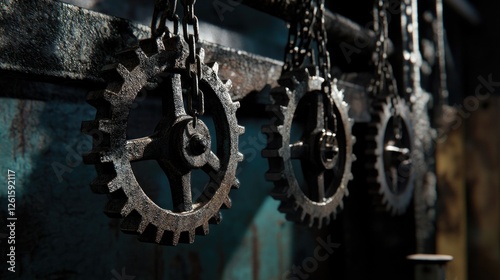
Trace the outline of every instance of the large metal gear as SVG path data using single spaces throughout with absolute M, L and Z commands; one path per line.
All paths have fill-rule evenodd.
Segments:
M 223 83 L 218 76 L 218 65 L 214 64 L 210 67 L 202 63 L 201 70 L 203 77 L 199 83 L 199 87 L 203 92 L 206 111 L 213 119 L 216 139 L 211 138 L 209 129 L 202 119 L 195 119 L 186 113 L 183 97 L 183 91 L 191 80 L 185 65 L 188 46 L 180 36 L 164 37 L 140 41 L 140 47 L 122 53 L 120 63 L 106 66 L 104 73 L 108 81 L 106 89 L 89 93 L 88 102 L 97 109 L 95 120 L 83 122 L 82 131 L 94 135 L 92 151 L 83 157 L 86 163 L 95 164 L 98 176 L 91 184 L 92 191 L 109 195 L 109 199 L 104 212 L 113 217 L 124 218 L 120 226 L 122 231 L 139 235 L 141 241 L 170 245 L 194 242 L 195 234 L 206 235 L 209 231 L 209 223 L 217 223 L 221 221 L 220 208 L 231 208 L 230 189 L 239 185 L 235 177 L 237 163 L 243 159 L 243 155 L 238 152 L 238 139 L 245 129 L 237 124 L 235 112 L 239 106 L 239 102 L 232 102 L 229 93 L 230 82 Z M 162 101 L 162 118 L 152 135 L 137 139 L 127 139 L 128 118 L 134 101 L 139 92 L 146 89 L 161 89 Z M 165 209 L 159 206 L 148 197 L 137 180 L 132 169 L 131 162 L 151 159 L 156 160 L 169 179 L 174 209 Z M 191 171 L 195 169 L 202 169 L 210 178 L 202 193 L 196 201 L 192 201 L 191 184 Z M 97 130 L 101 133 L 90 133 Z
M 383 99 L 374 101 L 372 109 L 372 121 L 369 126 L 367 134 L 367 156 L 368 180 L 372 185 L 372 189 L 375 193 L 376 203 L 380 206 L 384 206 L 386 210 L 395 215 L 400 215 L 404 213 L 410 204 L 414 188 L 414 168 L 412 160 L 412 154 L 414 146 L 414 135 L 411 118 L 410 111 L 404 100 L 398 97 L 388 97 Z
M 343 206 L 343 198 L 348 195 L 347 184 L 352 179 L 351 164 L 354 159 L 353 146 L 355 139 L 351 134 L 352 122 L 348 117 L 348 105 L 343 100 L 342 94 L 333 84 L 331 93 L 327 94 L 322 91 L 323 78 L 309 75 L 307 70 L 286 72 L 279 82 L 281 87 L 274 89 L 271 93 L 274 103 L 267 107 L 273 118 L 272 123 L 261 130 L 268 136 L 268 144 L 261 154 L 268 159 L 270 168 L 266 175 L 267 179 L 274 182 L 275 187 L 271 193 L 274 198 L 281 201 L 279 210 L 286 214 L 287 219 L 312 226 L 314 225 L 320 228 L 336 217 L 337 208 Z M 303 132 L 299 140 L 295 142 L 291 142 L 292 124 L 302 121 L 304 127 Z M 293 161 L 298 161 L 302 167 L 294 169 Z M 299 173 L 303 175 L 305 181 L 300 183 L 297 177 Z

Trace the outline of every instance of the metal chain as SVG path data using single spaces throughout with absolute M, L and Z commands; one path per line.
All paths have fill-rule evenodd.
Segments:
M 325 79 L 323 85 L 325 92 L 331 92 L 331 72 L 330 57 L 327 48 L 327 34 L 324 21 L 325 9 L 325 0 L 303 0 L 297 8 L 296 16 L 301 15 L 299 20 L 293 20 L 289 24 L 289 28 L 288 43 L 286 47 L 283 70 L 285 72 L 308 66 L 316 67 L 317 74 Z M 312 48 L 316 43 L 316 49 Z
M 401 118 L 399 115 L 399 96 L 397 86 L 392 67 L 388 60 L 387 51 L 388 53 L 389 27 L 387 13 L 388 0 L 374 0 L 373 12 L 374 20 L 374 29 L 377 36 L 376 46 L 373 57 L 373 63 L 375 66 L 376 72 L 371 84 L 371 91 L 374 97 L 384 97 L 385 89 L 387 89 L 387 93 L 390 98 L 391 106 L 393 108 L 392 115 L 394 118 L 393 124 L 394 134 L 397 139 L 401 139 L 402 135 L 402 127 Z
M 202 69 L 202 60 L 199 52 L 196 48 L 199 38 L 199 29 L 198 18 L 196 17 L 194 7 L 197 0 L 181 0 L 184 7 L 184 16 L 182 20 L 183 36 L 189 47 L 189 54 L 186 62 L 186 66 L 191 83 L 190 92 L 188 95 L 188 114 L 194 118 L 193 126 L 196 126 L 198 117 L 204 114 L 204 96 L 199 87 L 199 81 L 203 78 Z M 152 37 L 159 37 L 166 33 L 171 33 L 166 24 L 167 19 L 173 23 L 173 34 L 178 35 L 179 31 L 179 17 L 176 13 L 177 5 L 178 0 L 156 0 L 151 25 Z M 189 32 L 192 28 L 192 33 Z
M 174 27 L 173 34 L 178 34 L 179 17 L 176 13 L 177 4 L 177 0 L 155 0 L 155 4 L 153 14 L 151 25 L 151 29 L 152 37 L 157 37 L 162 36 L 165 32 L 170 33 L 166 25 L 166 21 L 168 20 L 172 22 Z
M 199 81 L 203 78 L 202 67 L 202 60 L 199 51 L 195 48 L 199 40 L 199 28 L 198 19 L 196 16 L 194 7 L 197 0 L 182 0 L 184 8 L 184 16 L 182 21 L 183 27 L 183 35 L 189 47 L 189 55 L 186 64 L 191 80 L 191 91 L 188 97 L 188 112 L 194 119 L 193 125 L 196 126 L 198 117 L 204 114 L 204 94 L 199 88 Z M 193 31 L 194 32 L 190 33 L 190 25 Z
M 286 47 L 284 61 L 283 72 L 294 70 L 303 67 L 307 59 L 311 60 L 311 64 L 313 64 L 313 55 L 311 47 L 314 27 L 313 27 L 315 20 L 315 9 L 313 0 L 305 0 L 297 7 L 296 14 L 297 16 L 303 14 L 300 21 L 295 19 L 289 24 L 289 30 L 288 43 Z
M 316 21 L 316 41 L 318 49 L 318 63 L 320 75 L 325 79 L 322 86 L 324 92 L 329 94 L 331 91 L 331 70 L 330 57 L 329 53 L 327 49 L 327 34 L 325 26 L 325 0 L 317 0 L 318 9 Z

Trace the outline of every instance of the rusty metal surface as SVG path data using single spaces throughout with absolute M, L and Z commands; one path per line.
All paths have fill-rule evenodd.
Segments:
M 126 20 L 108 16 L 66 4 L 44 0 L 34 2 L 25 0 L 2 1 L 0 20 L 0 73 L 28 78 L 35 78 L 57 82 L 74 83 L 87 87 L 104 82 L 99 75 L 101 67 L 114 61 L 114 55 L 119 51 L 137 44 L 138 40 L 149 37 L 149 29 L 145 26 L 132 23 Z M 202 41 L 199 45 L 205 49 L 205 62 L 219 62 L 219 76 L 224 79 L 232 79 L 233 87 L 230 93 L 233 100 L 240 100 L 253 91 L 259 92 L 267 86 L 275 87 L 281 73 L 282 62 Z M 357 121 L 367 121 L 366 111 L 368 103 L 361 101 L 367 98 L 366 92 L 363 87 L 339 81 L 340 90 L 345 89 L 345 100 L 362 100 L 350 109 L 350 116 Z
M 270 195 L 281 202 L 279 210 L 286 214 L 287 219 L 303 224 L 320 228 L 334 220 L 342 207 L 344 198 L 348 195 L 347 185 L 352 178 L 351 165 L 354 158 L 353 152 L 354 138 L 351 132 L 352 123 L 348 116 L 348 105 L 344 103 L 342 94 L 334 87 L 327 98 L 322 91 L 323 78 L 311 77 L 306 70 L 296 70 L 285 73 L 280 81 L 281 87 L 277 88 L 271 93 L 274 103 L 266 109 L 272 116 L 270 125 L 263 126 L 262 132 L 268 135 L 267 147 L 262 152 L 262 156 L 269 159 L 269 170 L 266 174 L 266 179 L 273 182 L 275 187 Z M 299 140 L 293 140 L 292 134 L 300 126 L 304 127 Z M 293 162 L 300 162 L 302 169 L 298 170 L 293 168 Z M 300 175 L 304 177 L 305 183 L 299 180 Z
M 243 160 L 243 155 L 238 152 L 238 139 L 245 129 L 237 124 L 236 113 L 239 103 L 231 101 L 229 94 L 230 83 L 223 83 L 218 76 L 218 63 L 210 67 L 204 64 L 200 68 L 203 77 L 200 81 L 200 87 L 204 92 L 207 112 L 213 119 L 215 126 L 215 137 L 211 138 L 209 129 L 202 119 L 195 119 L 188 115 L 184 105 L 182 89 L 186 87 L 189 68 L 185 65 L 188 49 L 187 43 L 179 36 L 142 40 L 139 48 L 122 53 L 123 58 L 119 63 L 106 66 L 106 75 L 109 80 L 106 89 L 89 93 L 89 103 L 97 109 L 95 121 L 87 121 L 82 124 L 82 131 L 93 136 L 93 150 L 84 157 L 85 163 L 95 164 L 98 177 L 90 184 L 94 192 L 108 194 L 109 200 L 105 212 L 112 217 L 124 218 L 121 224 L 122 231 L 140 235 L 140 241 L 169 245 L 181 243 L 193 243 L 196 235 L 208 235 L 209 223 L 219 224 L 221 220 L 220 208 L 231 208 L 231 201 L 229 195 L 230 189 L 239 187 L 235 175 L 238 163 Z M 162 91 L 163 117 L 152 134 L 144 137 L 131 139 L 127 137 L 129 114 L 135 99 L 143 88 Z M 163 208 L 154 203 L 145 193 L 136 178 L 130 162 L 156 160 L 170 182 L 172 208 Z M 201 169 L 210 177 L 199 195 L 194 196 L 192 192 L 195 169 Z M 210 141 L 216 143 L 212 149 Z
M 51 81 L 103 82 L 99 75 L 101 68 L 105 65 L 113 62 L 116 52 L 137 44 L 138 40 L 149 37 L 149 27 L 132 23 L 126 20 L 108 16 L 66 4 L 45 0 L 39 1 L 13 0 L 1 2 L 0 25 L 0 71 L 53 80 Z M 200 46 L 206 50 L 206 58 L 205 62 L 218 61 L 220 65 L 219 75 L 226 79 L 232 79 L 235 86 L 231 92 L 234 100 L 240 99 L 247 94 L 253 91 L 260 91 L 266 84 L 275 85 L 275 81 L 279 78 L 281 63 L 274 60 L 220 46 L 214 43 L 200 42 Z M 247 79 L 248 75 L 254 78 Z

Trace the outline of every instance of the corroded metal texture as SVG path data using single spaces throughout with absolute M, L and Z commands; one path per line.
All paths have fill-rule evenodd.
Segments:
M 368 132 L 365 136 L 367 141 L 367 163 L 369 177 L 368 181 L 371 183 L 375 197 L 376 206 L 383 206 L 386 210 L 394 215 L 401 215 L 405 213 L 409 206 L 413 197 L 415 173 L 414 172 L 414 163 L 411 157 L 414 146 L 414 134 L 410 110 L 404 100 L 400 99 L 395 103 L 391 102 L 391 97 L 374 101 L 372 116 L 373 121 Z
M 281 202 L 279 210 L 287 215 L 287 219 L 311 226 L 321 227 L 328 224 L 332 221 L 343 204 L 343 200 L 348 194 L 347 185 L 352 178 L 351 165 L 354 158 L 353 153 L 354 138 L 351 133 L 352 123 L 348 116 L 348 106 L 343 100 L 342 94 L 334 85 L 328 97 L 322 91 L 323 78 L 311 77 L 306 70 L 297 70 L 285 73 L 280 81 L 281 86 L 270 92 L 274 103 L 266 108 L 271 116 L 271 124 L 264 126 L 262 130 L 268 137 L 267 145 L 261 154 L 269 160 L 269 170 L 266 174 L 266 179 L 273 182 L 275 186 L 271 195 Z M 292 137 L 292 131 L 297 127 L 304 126 L 300 140 L 294 141 Z M 292 161 L 299 162 L 302 166 L 301 170 L 294 169 Z M 297 173 L 303 174 L 305 182 L 299 181 Z M 301 125 L 295 122 L 301 120 Z
M 0 9 L 0 71 L 24 75 L 57 81 L 90 82 L 103 82 L 99 75 L 101 68 L 105 65 L 113 62 L 117 52 L 138 44 L 138 40 L 150 37 L 149 28 L 126 20 L 108 16 L 66 4 L 45 0 L 38 1 L 12 0 L 1 3 Z M 281 66 L 280 62 L 206 42 L 200 42 L 200 46 L 206 50 L 206 61 L 212 61 L 217 60 L 220 64 L 220 76 L 226 79 L 232 79 L 235 85 L 231 92 L 233 100 L 238 100 L 253 91 L 260 91 L 267 84 L 273 85 L 279 77 Z M 254 79 L 244 79 L 249 76 Z
M 149 29 L 145 26 L 83 9 L 66 4 L 44 0 L 38 1 L 12 0 L 2 2 L 0 17 L 0 71 L 12 75 L 21 75 L 21 78 L 36 78 L 58 82 L 75 83 L 86 86 L 104 82 L 99 75 L 101 68 L 105 65 L 113 62 L 117 52 L 138 44 L 138 40 L 150 37 Z M 254 91 L 260 91 L 269 85 L 275 87 L 281 74 L 282 62 L 206 42 L 200 42 L 200 47 L 205 48 L 205 61 L 217 61 L 219 65 L 219 77 L 233 80 L 233 87 L 230 93 L 233 100 L 239 100 Z M 339 80 L 340 90 L 345 89 L 345 100 L 351 100 L 351 93 L 357 101 L 366 98 L 366 90 L 358 85 L 344 84 Z M 358 105 L 351 108 L 350 115 L 357 121 L 367 121 L 366 112 L 366 102 L 357 102 Z
M 120 228 L 127 233 L 139 234 L 142 241 L 168 245 L 176 245 L 180 242 L 185 243 L 194 243 L 195 234 L 207 235 L 209 231 L 209 223 L 221 223 L 220 208 L 231 208 L 230 189 L 239 186 L 235 176 L 237 164 L 243 160 L 243 155 L 238 152 L 238 137 L 244 132 L 244 128 L 237 125 L 236 112 L 239 102 L 232 102 L 228 92 L 231 84 L 222 82 L 218 76 L 218 63 L 210 67 L 202 63 L 201 72 L 200 88 L 204 93 L 207 111 L 213 119 L 215 126 L 215 138 L 211 138 L 209 129 L 202 120 L 188 115 L 184 105 L 182 89 L 187 89 L 189 68 L 185 65 L 188 49 L 187 43 L 178 36 L 142 40 L 139 48 L 120 53 L 123 58 L 119 63 L 106 66 L 105 76 L 110 80 L 105 90 L 91 92 L 88 97 L 90 104 L 97 108 L 96 120 L 83 123 L 81 130 L 93 136 L 94 148 L 83 159 L 88 163 L 95 164 L 98 176 L 91 184 L 93 190 L 98 193 L 108 194 L 110 199 L 104 211 L 109 215 L 124 218 Z M 127 139 L 127 129 L 131 105 L 143 89 L 152 90 L 159 89 L 162 95 L 163 115 L 153 134 L 141 138 Z M 166 209 L 159 206 L 150 199 L 137 181 L 130 163 L 155 159 L 169 180 L 173 209 Z M 193 196 L 191 180 L 195 169 L 202 169 L 210 178 L 199 195 Z M 212 149 L 211 141 L 217 144 Z

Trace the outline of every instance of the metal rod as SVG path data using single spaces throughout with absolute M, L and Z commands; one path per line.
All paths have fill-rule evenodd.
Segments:
M 333 13 L 330 11 L 326 11 L 325 16 L 325 28 L 327 29 L 329 38 L 337 43 L 344 42 L 361 50 L 362 52 L 371 54 L 375 50 L 376 38 L 375 33 L 371 30 L 365 28 L 345 17 L 339 14 Z M 298 0 L 243 0 L 243 4 L 272 16 L 280 18 L 286 21 L 292 21 L 296 15 L 296 7 Z M 394 48 L 392 42 L 389 42 L 388 53 L 391 54 Z

